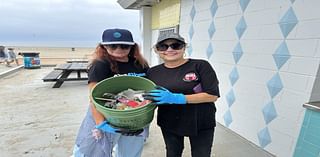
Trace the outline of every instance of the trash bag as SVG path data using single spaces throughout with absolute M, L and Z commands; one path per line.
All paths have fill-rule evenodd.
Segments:
M 76 139 L 76 144 L 79 148 L 79 151 L 86 156 L 91 157 L 113 157 L 111 156 L 113 144 L 113 135 L 110 133 L 106 133 L 102 132 L 102 134 L 101 138 L 97 140 L 94 136 L 93 137 L 92 131 L 95 127 L 95 123 L 91 112 L 89 107 L 86 116 L 83 121 L 79 130 L 79 132 Z
M 111 157 L 111 145 L 108 144 L 110 144 L 106 138 L 106 136 L 101 137 L 103 138 L 97 140 L 93 137 L 87 137 L 84 139 L 83 140 L 79 146 L 79 148 L 80 152 L 84 154 L 85 156 L 96 157 Z M 107 148 L 109 149 L 106 149 Z

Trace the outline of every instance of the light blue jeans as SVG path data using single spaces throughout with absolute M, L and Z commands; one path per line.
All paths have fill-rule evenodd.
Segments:
M 144 139 L 145 139 L 142 135 L 134 136 L 125 136 L 120 134 L 116 134 L 118 135 L 115 135 L 115 157 L 141 157 L 142 152 L 144 144 Z
M 84 154 L 81 153 L 78 146 L 76 145 L 74 145 L 73 152 L 71 157 L 85 157 Z

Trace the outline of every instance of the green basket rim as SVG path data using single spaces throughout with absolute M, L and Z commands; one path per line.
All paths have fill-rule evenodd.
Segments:
M 149 105 L 154 105 L 153 109 L 154 108 L 156 108 L 156 105 L 152 103 L 152 102 L 143 106 L 138 107 L 136 108 L 132 108 L 125 110 L 120 110 L 108 108 L 102 105 L 101 105 L 98 103 L 97 102 L 93 96 L 93 94 L 92 94 L 98 85 L 103 83 L 105 81 L 121 77 L 132 77 L 145 80 L 152 84 L 152 85 L 156 86 L 156 84 L 150 80 L 143 77 L 137 76 L 129 76 L 123 75 L 121 76 L 116 76 L 107 78 L 97 83 L 93 89 L 91 90 L 90 94 L 92 97 L 93 104 L 96 106 L 97 105 L 107 110 L 112 111 L 118 112 L 129 111 L 140 109 L 148 106 Z

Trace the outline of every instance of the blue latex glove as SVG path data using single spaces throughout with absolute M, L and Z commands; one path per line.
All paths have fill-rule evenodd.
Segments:
M 154 87 L 157 89 L 153 90 L 152 90 L 148 93 L 143 95 L 143 96 L 145 99 L 153 101 L 154 103 L 158 105 L 163 104 L 186 104 L 186 98 L 184 94 L 178 93 L 173 93 L 166 89 L 162 87 L 158 86 Z
M 107 121 L 103 121 L 103 122 L 96 126 L 96 128 L 101 130 L 105 132 L 113 133 L 117 133 L 119 130 L 111 126 Z
M 117 128 L 112 127 L 107 121 L 103 121 L 102 123 L 96 126 L 96 129 L 98 129 L 104 132 L 113 133 L 119 133 L 126 136 L 136 136 L 143 132 L 143 129 L 135 130 L 129 130 L 125 129 Z

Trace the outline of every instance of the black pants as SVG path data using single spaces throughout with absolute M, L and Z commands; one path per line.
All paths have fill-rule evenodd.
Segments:
M 199 131 L 197 136 L 189 136 L 189 140 L 191 145 L 191 149 L 192 157 L 210 157 L 214 134 L 214 129 L 211 129 L 207 130 Z M 168 131 L 164 129 L 160 129 L 162 130 L 162 134 L 165 142 L 166 148 L 166 156 L 169 157 L 180 157 L 182 156 L 182 152 L 184 148 L 184 136 L 180 136 Z

